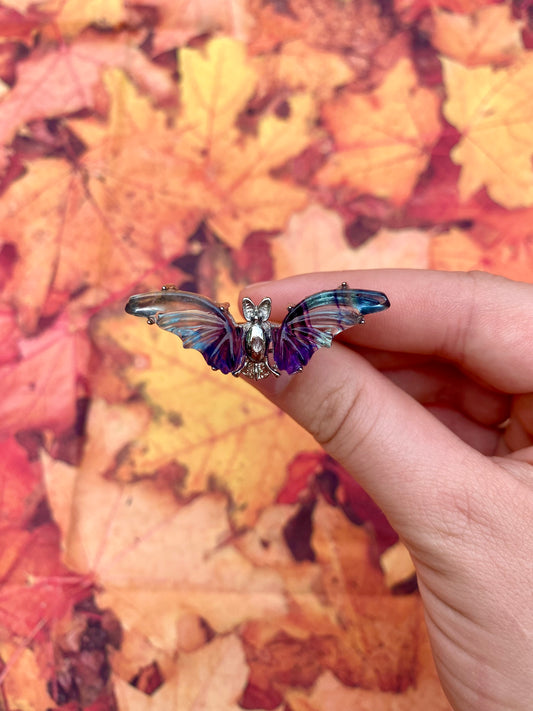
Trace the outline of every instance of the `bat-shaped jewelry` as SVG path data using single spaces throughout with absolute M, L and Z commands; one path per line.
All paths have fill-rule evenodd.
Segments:
M 217 303 L 206 297 L 177 289 L 171 286 L 164 286 L 161 291 L 131 296 L 125 308 L 127 313 L 146 318 L 149 324 L 154 324 L 179 336 L 185 348 L 198 349 L 212 369 L 238 376 L 242 374 L 257 381 L 271 374 L 279 376 L 282 369 L 290 374 L 302 370 L 319 347 L 330 347 L 334 336 L 353 325 L 364 323 L 364 315 L 386 310 L 390 305 L 388 298 L 382 292 L 350 289 L 345 282 L 337 289 L 322 291 L 307 297 L 294 306 L 290 306 L 281 324 L 270 322 L 271 299 L 266 297 L 257 305 L 246 296 L 241 303 L 246 323 L 236 323 L 229 311 L 229 305 Z

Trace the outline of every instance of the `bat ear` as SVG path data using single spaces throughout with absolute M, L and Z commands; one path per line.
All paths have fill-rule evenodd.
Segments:
M 256 307 L 252 300 L 245 296 L 242 301 L 242 311 L 246 321 L 251 321 L 253 317 L 254 313 Z
M 271 311 L 271 300 L 268 296 L 262 300 L 257 308 L 262 321 L 266 321 L 269 319 Z

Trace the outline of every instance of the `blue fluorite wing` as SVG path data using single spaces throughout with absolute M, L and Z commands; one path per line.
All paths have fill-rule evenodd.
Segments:
M 135 295 L 130 298 L 126 306 L 126 312 L 137 316 L 145 317 L 163 329 L 172 332 L 181 338 L 184 347 L 199 350 L 210 366 L 226 374 L 239 369 L 244 358 L 242 327 L 236 323 L 226 307 L 218 304 L 205 297 L 189 292 L 168 289 L 160 292 Z
M 272 326 L 273 357 L 277 367 L 290 373 L 294 373 L 306 365 L 316 350 L 321 347 L 330 347 L 334 336 L 355 324 L 363 322 L 364 315 L 387 309 L 390 305 L 386 295 L 380 292 L 342 288 L 320 292 L 306 298 L 291 308 L 280 326 Z

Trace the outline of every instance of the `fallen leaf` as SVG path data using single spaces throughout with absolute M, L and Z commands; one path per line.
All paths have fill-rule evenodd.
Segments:
M 8 672 L 2 683 L 2 690 L 5 698 L 9 699 L 10 707 L 24 711 L 39 711 L 50 707 L 51 699 L 47 692 L 46 681 L 43 676 L 34 650 L 27 647 L 20 648 L 11 642 L 0 643 L 0 660 L 10 660 Z
M 24 61 L 17 64 L 17 80 L 15 85 L 2 99 L 0 106 L 0 142 L 7 146 L 23 125 L 38 118 L 68 115 L 85 108 L 94 108 L 97 101 L 97 89 L 100 83 L 102 69 L 108 66 L 121 67 L 139 82 L 140 86 L 152 89 L 157 99 L 169 96 L 171 82 L 167 72 L 150 64 L 137 48 L 121 45 L 100 39 L 80 40 L 69 45 L 62 45 L 60 49 L 37 52 Z
M 316 177 L 317 183 L 335 186 L 348 185 L 363 194 L 368 193 L 389 200 L 396 205 L 402 205 L 411 193 L 420 175 L 428 165 L 431 149 L 441 133 L 439 114 L 439 98 L 433 91 L 419 86 L 416 74 L 410 61 L 402 58 L 387 75 L 381 85 L 370 94 L 353 94 L 346 91 L 322 109 L 324 124 L 334 137 L 336 148 L 329 160 Z
M 15 311 L 12 309 L 4 307 L 0 307 L 0 366 L 4 364 L 17 360 L 20 354 L 18 346 L 18 342 L 21 338 L 21 334 L 18 328 Z
M 3 395 L 0 401 L 0 426 L 4 433 L 15 433 L 20 430 L 49 428 L 56 432 L 66 429 L 74 418 L 77 395 L 77 379 L 80 372 L 84 372 L 88 356 L 86 335 L 81 333 L 71 333 L 67 321 L 63 319 L 56 322 L 53 327 L 32 338 L 21 339 L 18 344 L 22 359 L 0 366 L 0 378 L 3 383 Z
M 247 679 L 247 668 L 241 644 L 237 636 L 232 635 L 216 639 L 198 652 L 180 655 L 177 665 L 177 672 L 149 697 L 118 678 L 115 682 L 115 686 L 119 711 L 167 711 L 172 708 L 188 711 L 239 711 L 242 707 L 237 703 Z
M 454 228 L 444 233 L 439 233 L 433 237 L 430 247 L 430 261 L 432 268 L 443 270 L 459 271 L 467 271 L 479 269 L 520 281 L 530 282 L 533 271 L 533 233 L 524 233 L 523 226 L 517 236 L 511 232 L 512 224 L 509 231 L 494 235 L 487 245 L 475 237 L 481 233 L 485 237 L 490 234 L 490 229 L 495 225 L 489 221 L 488 223 L 481 222 L 478 229 L 474 233 Z
M 69 568 L 81 574 L 94 576 L 102 589 L 101 606 L 113 606 L 126 630 L 134 629 L 146 635 L 155 647 L 172 652 L 178 644 L 178 619 L 192 612 L 199 615 L 215 630 L 224 633 L 250 617 L 279 613 L 285 606 L 280 577 L 273 571 L 253 567 L 231 544 L 231 532 L 225 497 L 219 494 L 203 495 L 186 504 L 179 504 L 172 485 L 141 480 L 127 485 L 106 479 L 125 443 L 136 437 L 137 415 L 120 405 L 110 406 L 100 403 L 92 407 L 88 425 L 90 442 L 79 470 L 49 459 L 43 461 L 52 510 L 62 529 L 65 543 L 64 558 Z M 220 606 L 221 594 L 226 603 Z M 69 470 L 70 482 L 64 477 Z
M 41 11 L 49 13 L 53 18 L 54 23 L 64 37 L 72 37 L 79 33 L 82 29 L 91 25 L 96 25 L 104 29 L 115 28 L 126 19 L 126 13 L 122 0 L 46 0 L 40 3 Z
M 218 33 L 243 41 L 247 40 L 250 25 L 252 21 L 246 3 L 241 0 L 196 0 L 192 2 L 188 0 L 143 0 L 143 6 L 155 8 L 159 13 L 158 21 L 154 28 L 153 51 L 155 55 L 185 45 L 192 38 L 200 36 Z
M 260 117 L 256 135 L 245 135 L 237 126 L 237 118 L 255 89 L 257 77 L 241 43 L 225 38 L 211 40 L 204 50 L 183 49 L 179 54 L 183 74 L 181 111 L 175 129 L 167 128 L 163 114 L 154 115 L 144 127 L 146 134 L 139 142 L 139 129 L 122 130 L 122 138 L 114 141 L 115 161 L 110 167 L 109 181 L 126 181 L 133 187 L 146 189 L 145 171 L 159 175 L 158 210 L 168 202 L 181 217 L 181 222 L 189 223 L 189 234 L 202 218 L 231 246 L 239 248 L 250 231 L 279 229 L 294 210 L 301 208 L 306 203 L 306 191 L 286 181 L 272 177 L 271 172 L 302 151 L 309 143 L 314 112 L 312 99 L 304 93 L 288 99 L 283 119 L 272 113 Z M 117 115 L 131 114 L 134 122 L 140 101 L 127 83 L 116 78 L 110 86 Z M 91 127 L 77 123 L 84 141 L 90 144 L 105 140 L 107 135 L 95 126 Z M 95 182 L 100 179 L 102 158 L 97 151 L 86 159 Z M 113 175 L 115 168 L 121 168 L 118 175 Z
M 533 112 L 533 59 L 525 53 L 511 67 L 498 69 L 487 67 L 468 68 L 451 60 L 443 59 L 444 80 L 448 96 L 443 108 L 445 116 L 461 133 L 461 139 L 451 153 L 453 161 L 462 167 L 459 183 L 459 191 L 462 200 L 466 200 L 484 185 L 493 200 L 508 208 L 533 205 L 533 173 L 531 165 L 533 150 L 533 139 L 530 129 Z
M 100 337 L 113 340 L 137 357 L 139 365 L 134 365 L 126 371 L 127 381 L 141 392 L 153 415 L 145 431 L 123 454 L 118 475 L 127 478 L 150 477 L 170 463 L 178 463 L 185 473 L 175 485 L 183 497 L 213 489 L 229 493 L 232 500 L 232 517 L 239 525 L 252 523 L 260 510 L 273 501 L 285 480 L 287 465 L 299 449 L 317 449 L 315 441 L 288 417 L 267 401 L 244 381 L 210 371 L 200 353 L 183 349 L 179 339 L 157 328 L 151 328 L 137 320 L 122 317 L 105 319 L 100 326 Z M 265 451 L 265 442 L 276 441 L 276 447 Z
M 325 672 L 318 680 L 311 693 L 306 694 L 299 691 L 289 691 L 286 698 L 294 711 L 338 711 L 338 709 L 357 709 L 357 711 L 428 711 L 452 711 L 451 707 L 444 696 L 436 677 L 422 680 L 401 694 L 393 693 L 386 694 L 370 690 L 346 687 L 338 681 L 331 672 Z
M 261 0 L 250 0 L 250 10 L 255 23 L 250 33 L 249 44 L 252 52 L 257 53 L 274 50 L 286 42 L 297 39 L 304 40 L 310 47 L 333 52 L 338 54 L 340 49 L 343 55 L 354 59 L 354 64 L 361 74 L 369 74 L 373 63 L 379 64 L 382 47 L 387 42 L 391 29 L 390 18 L 383 14 L 375 3 L 370 0 L 360 0 L 356 2 L 333 3 L 329 0 L 315 0 L 312 4 L 304 0 L 296 0 L 265 3 Z
M 415 570 L 413 562 L 408 550 L 402 542 L 398 541 L 381 555 L 380 560 L 380 564 L 385 576 L 385 581 L 387 585 L 391 589 L 398 585 L 407 581 L 415 576 Z
M 265 84 L 264 93 L 277 87 L 286 87 L 293 91 L 309 91 L 320 101 L 330 98 L 338 87 L 350 82 L 354 75 L 353 69 L 336 53 L 318 50 L 311 47 L 301 40 L 294 40 L 283 45 L 279 53 L 264 55 L 257 58 L 257 66 L 259 74 Z
M 250 684 L 257 692 L 274 699 L 284 697 L 289 687 L 311 688 L 324 669 L 330 669 L 343 683 L 375 690 L 401 692 L 416 683 L 416 661 L 421 640 L 418 636 L 421 614 L 421 602 L 416 596 L 392 597 L 386 588 L 380 570 L 371 564 L 369 557 L 369 539 L 364 530 L 351 524 L 341 511 L 319 500 L 313 514 L 313 530 L 311 544 L 316 554 L 316 563 L 300 565 L 300 578 L 287 576 L 290 605 L 288 614 L 277 618 L 251 620 L 244 626 L 243 635 L 247 657 L 251 669 Z
M 437 8 L 433 10 L 434 28 L 432 34 L 432 43 L 443 54 L 468 66 L 509 63 L 522 51 L 523 46 L 521 34 L 523 23 L 512 16 L 511 9 L 505 5 L 489 5 L 484 7 L 480 7 L 471 15 L 453 13 Z
M 432 9 L 436 7 L 441 8 L 450 12 L 468 14 L 473 13 L 482 6 L 495 4 L 496 0 L 399 0 L 394 0 L 395 11 L 399 14 L 404 22 L 409 23 L 414 22 L 426 9 Z
M 14 437 L 8 437 L 0 441 L 0 525 L 22 526 L 29 521 L 35 512 L 35 509 L 43 495 L 43 490 L 41 484 L 41 472 L 38 462 L 30 462 L 27 451 L 18 443 Z
M 421 230 L 410 229 L 395 231 L 383 229 L 375 236 L 358 248 L 351 248 L 345 239 L 343 222 L 339 214 L 314 203 L 303 211 L 292 216 L 285 233 L 276 238 L 274 254 L 275 273 L 277 278 L 284 278 L 295 274 L 318 271 L 326 271 L 397 267 L 412 268 L 427 268 L 430 240 L 430 236 Z

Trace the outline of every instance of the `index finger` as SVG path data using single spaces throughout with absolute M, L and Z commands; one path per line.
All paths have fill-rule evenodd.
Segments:
M 376 317 L 369 317 L 364 328 L 353 328 L 343 334 L 343 342 L 391 351 L 435 356 L 454 363 L 476 378 L 493 387 L 508 393 L 533 391 L 533 360 L 530 355 L 533 338 L 533 285 L 514 281 L 482 272 L 443 272 L 420 270 L 390 269 L 316 273 L 291 277 L 280 281 L 250 286 L 242 292 L 253 297 L 271 296 L 273 304 L 272 320 L 282 320 L 288 303 L 294 304 L 312 293 L 337 286 L 346 281 L 351 288 L 378 290 L 384 292 L 392 303 L 390 309 Z

